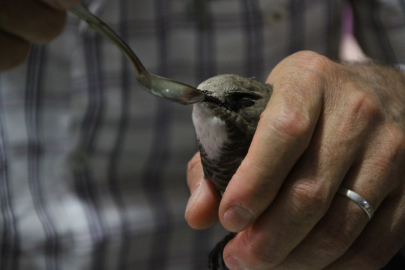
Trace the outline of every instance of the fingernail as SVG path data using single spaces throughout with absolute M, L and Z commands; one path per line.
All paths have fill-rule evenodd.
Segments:
M 194 190 L 191 195 L 188 201 L 188 203 L 186 209 L 185 214 L 186 220 L 187 218 L 188 212 L 190 211 L 196 201 L 197 201 L 200 194 L 201 190 L 202 183 L 200 183 Z
M 225 263 L 228 268 L 232 270 L 242 270 L 243 268 L 240 263 L 240 262 L 236 257 L 232 256 L 227 256 L 225 260 Z
M 242 207 L 238 205 L 232 205 L 224 214 L 224 222 L 228 230 L 235 232 L 239 232 L 242 231 L 247 228 L 254 219 L 254 216 L 252 212 L 247 209 Z

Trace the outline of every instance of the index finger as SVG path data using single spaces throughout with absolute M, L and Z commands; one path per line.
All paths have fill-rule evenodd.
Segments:
M 228 185 L 221 201 L 219 212 L 220 219 L 225 228 L 231 231 L 238 232 L 245 229 L 256 220 L 273 201 L 289 172 L 308 146 L 314 129 L 317 123 L 323 104 L 324 74 L 320 74 L 319 70 L 327 70 L 319 67 L 329 65 L 329 60 L 314 53 L 308 52 L 301 52 L 287 58 L 278 65 L 272 72 L 268 81 L 273 84 L 273 93 L 265 110 L 262 114 L 255 134 L 248 153 Z
M 64 11 L 55 9 L 48 5 L 35 0 L 21 0 L 17 1 L 13 0 L 2 0 L 0 7 L 0 29 L 1 29 L 8 33 L 30 42 L 39 43 L 45 43 L 50 41 L 60 34 L 64 28 L 66 21 L 66 12 Z

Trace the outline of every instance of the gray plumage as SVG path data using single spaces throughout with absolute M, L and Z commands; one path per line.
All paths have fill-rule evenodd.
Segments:
M 222 194 L 237 169 L 246 155 L 257 127 L 262 112 L 265 108 L 272 93 L 272 86 L 268 84 L 264 84 L 252 79 L 241 77 L 237 75 L 227 74 L 229 75 L 219 75 L 209 79 L 200 84 L 197 88 L 204 92 L 206 96 L 204 102 L 195 104 L 193 111 L 193 120 L 196 130 L 204 173 L 205 178 L 211 180 L 217 189 Z M 226 269 L 222 257 L 222 252 L 225 245 L 234 235 L 230 235 L 220 242 L 210 255 L 210 260 L 209 265 L 211 269 Z

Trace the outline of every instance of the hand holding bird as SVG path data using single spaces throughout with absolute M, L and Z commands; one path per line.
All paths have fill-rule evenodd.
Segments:
M 339 64 L 313 52 L 300 52 L 285 59 L 272 71 L 267 82 L 273 85 L 272 96 L 260 117 L 255 134 L 245 157 L 227 185 L 222 197 L 215 187 L 222 189 L 224 185 L 204 180 L 200 158 L 198 154 L 189 162 L 188 183 L 193 193 L 186 211 L 186 218 L 191 227 L 202 229 L 212 225 L 219 220 L 230 231 L 239 233 L 225 247 L 223 257 L 227 266 L 231 269 L 378 269 L 384 266 L 405 242 L 405 236 L 402 232 L 405 222 L 405 181 L 403 177 L 405 160 L 405 74 L 397 69 L 371 63 L 357 64 Z M 346 197 L 336 193 L 342 187 L 352 190 L 366 200 L 376 211 L 371 221 L 363 209 Z M 230 109 L 233 105 L 223 104 L 224 100 L 212 95 L 222 107 Z M 201 160 L 207 159 L 208 153 L 201 152 Z M 250 97 L 246 104 L 258 101 Z M 227 144 L 219 141 L 217 145 L 223 146 Z

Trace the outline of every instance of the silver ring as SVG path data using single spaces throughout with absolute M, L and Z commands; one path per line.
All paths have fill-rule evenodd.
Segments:
M 339 194 L 344 196 L 348 198 L 354 202 L 358 205 L 365 211 L 369 218 L 370 221 L 374 213 L 374 209 L 373 208 L 365 199 L 355 192 L 346 188 L 340 187 L 337 192 Z

